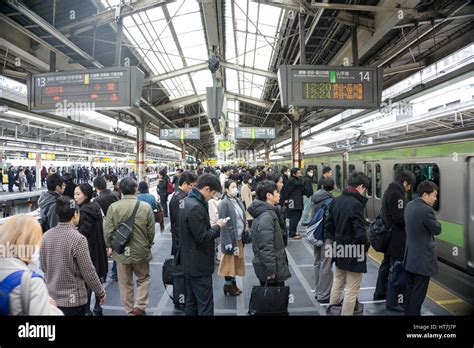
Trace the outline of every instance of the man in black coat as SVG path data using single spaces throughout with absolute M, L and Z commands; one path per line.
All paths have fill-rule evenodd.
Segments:
M 71 174 L 69 173 L 64 173 L 62 176 L 66 186 L 64 191 L 64 195 L 74 199 L 74 192 L 77 185 L 73 182 L 73 178 Z
M 179 260 L 185 276 L 186 289 L 185 310 L 186 315 L 197 315 L 201 316 L 214 314 L 214 309 L 212 275 L 214 271 L 215 248 L 215 244 L 214 240 L 220 236 L 220 229 L 228 222 L 224 219 L 218 219 L 217 224 L 211 227 L 207 201 L 214 197 L 217 192 L 221 192 L 222 188 L 218 177 L 212 174 L 203 174 L 198 180 L 196 185 L 184 200 L 184 204 L 179 213 L 179 228 L 180 232 L 179 253 Z
M 119 199 L 118 195 L 107 188 L 107 184 L 103 176 L 98 176 L 93 182 L 94 187 L 97 193 L 95 200 L 101 208 L 104 215 L 106 217 L 109 206 L 113 203 L 118 201 Z
M 348 178 L 348 187 L 343 191 L 342 195 L 336 198 L 330 205 L 328 211 L 328 215 L 325 222 L 325 227 L 328 238 L 334 241 L 331 252 L 336 266 L 335 276 L 330 297 L 330 304 L 339 304 L 345 288 L 348 289 L 343 301 L 341 315 L 353 315 L 361 283 L 363 273 L 367 273 L 367 268 L 366 263 L 367 259 L 366 254 L 370 245 L 367 236 L 364 215 L 364 211 L 367 201 L 365 193 L 369 183 L 367 176 L 361 172 L 355 172 Z M 328 249 L 323 252 L 329 252 Z
M 184 171 L 180 176 L 178 186 L 173 195 L 170 201 L 169 206 L 170 221 L 171 227 L 172 242 L 171 255 L 175 256 L 178 249 L 179 243 L 179 216 L 180 206 L 185 198 L 194 186 L 197 180 L 197 176 L 190 171 Z
M 405 218 L 406 242 L 403 265 L 407 273 L 408 277 L 406 289 L 406 304 L 405 315 L 420 315 L 422 305 L 425 299 L 430 279 L 430 277 L 436 275 L 438 270 L 435 236 L 440 234 L 442 229 L 441 225 L 436 218 L 433 206 L 437 200 L 438 188 L 436 184 L 430 181 L 424 181 L 418 185 L 417 190 L 419 197 L 408 203 L 404 214 Z
M 15 176 L 14 167 L 12 166 L 11 165 L 8 171 L 8 191 L 10 192 L 14 192 L 13 188 L 15 184 Z
M 298 168 L 291 168 L 291 175 L 287 182 L 286 197 L 288 201 L 288 217 L 290 220 L 289 237 L 295 239 L 301 239 L 301 236 L 297 232 L 297 228 L 302 215 L 303 207 L 303 183 L 301 177 L 301 170 Z
M 323 168 L 322 175 L 318 182 L 317 187 L 318 190 L 322 189 L 323 184 L 324 180 L 324 179 L 332 177 L 332 169 L 328 166 L 327 166 Z
M 3 183 L 3 170 L 4 169 L 0 168 L 0 188 L 2 192 L 4 192 Z
M 98 203 L 105 217 L 107 214 L 108 209 L 111 204 L 118 201 L 119 199 L 118 195 L 107 188 L 107 184 L 103 176 L 100 176 L 93 180 L 93 184 L 98 196 L 93 200 Z M 111 277 L 114 281 L 118 281 L 117 266 L 116 261 L 114 261 L 111 270 Z
M 403 288 L 398 289 L 395 285 L 395 281 L 396 273 L 388 271 L 396 269 L 395 265 L 402 262 L 404 256 L 406 235 L 405 234 L 405 227 L 404 212 L 406 204 L 405 193 L 410 191 L 412 186 L 416 183 L 416 178 L 412 172 L 408 171 L 403 171 L 398 176 L 394 182 L 389 185 L 382 198 L 382 204 L 381 215 L 387 230 L 390 230 L 390 240 L 382 263 L 379 268 L 376 290 L 374 294 L 374 300 L 379 300 L 387 297 L 386 306 L 387 310 L 404 311 L 402 307 L 398 305 L 397 301 L 399 292 L 403 293 Z

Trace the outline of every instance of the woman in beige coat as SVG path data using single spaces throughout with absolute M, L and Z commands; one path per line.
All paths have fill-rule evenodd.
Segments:
M 246 173 L 243 180 L 243 184 L 241 188 L 241 193 L 242 201 L 246 210 L 246 220 L 248 224 L 248 227 L 251 228 L 253 218 L 248 212 L 248 208 L 252 202 L 253 201 L 253 197 L 255 193 L 252 194 L 252 191 L 251 184 L 254 179 L 251 175 L 247 174 Z

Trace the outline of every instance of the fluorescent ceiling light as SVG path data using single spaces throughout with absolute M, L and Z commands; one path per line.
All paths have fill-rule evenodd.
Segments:
M 12 110 L 8 110 L 5 114 L 17 117 L 29 119 L 35 121 L 42 123 L 46 123 L 61 127 L 72 128 L 72 125 L 70 125 L 64 122 L 64 123 L 51 120 L 48 119 L 40 116 L 36 116 L 28 113 L 23 112 L 19 112 Z

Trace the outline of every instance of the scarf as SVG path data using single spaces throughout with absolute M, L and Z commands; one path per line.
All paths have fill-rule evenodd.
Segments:
M 203 195 L 199 192 L 199 190 L 193 187 L 191 191 L 188 196 L 197 200 L 203 204 L 207 210 L 209 209 L 208 202 L 204 200 L 204 199 Z

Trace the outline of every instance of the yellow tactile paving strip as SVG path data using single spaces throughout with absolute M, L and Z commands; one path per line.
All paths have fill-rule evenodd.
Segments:
M 427 297 L 429 298 L 450 313 L 454 315 L 460 316 L 465 315 L 471 315 L 473 312 L 473 307 L 466 302 L 455 295 L 448 290 L 434 282 L 431 280 L 428 288 Z M 377 252 L 372 248 L 370 248 L 368 254 L 375 262 L 379 264 L 382 262 L 384 255 L 385 254 Z

